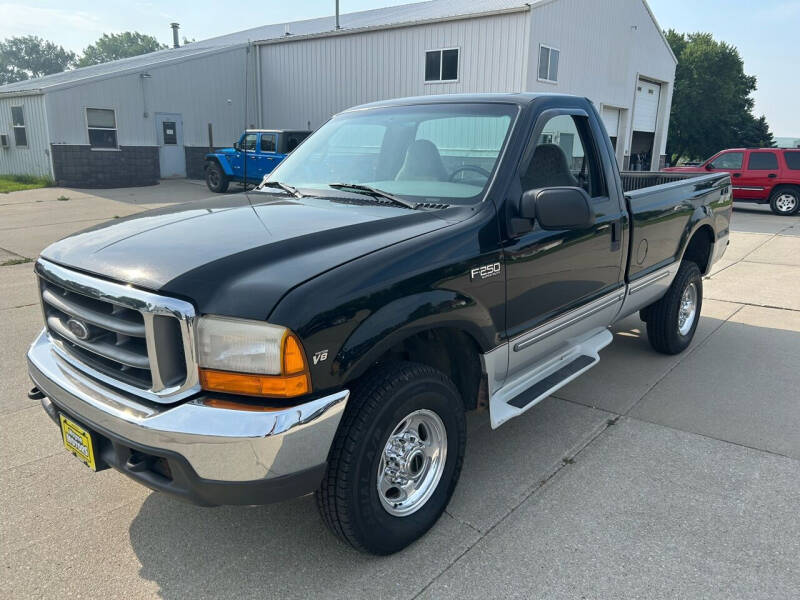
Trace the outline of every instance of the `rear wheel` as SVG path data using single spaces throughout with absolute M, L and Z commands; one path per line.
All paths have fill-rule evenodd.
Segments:
M 702 305 L 702 280 L 700 270 L 696 263 L 689 261 L 683 261 L 674 280 L 664 297 L 643 311 L 646 318 L 648 338 L 652 347 L 657 351 L 664 354 L 678 354 L 687 348 L 693 339 L 699 321 Z
M 223 193 L 227 191 L 229 183 L 229 179 L 224 173 L 219 165 L 215 162 L 211 162 L 207 167 L 206 172 L 206 182 L 209 189 L 216 193 Z
M 774 191 L 770 197 L 770 206 L 773 213 L 783 216 L 795 215 L 800 209 L 800 190 L 797 188 L 781 188 Z
M 463 403 L 453 383 L 442 373 L 426 365 L 404 362 L 378 367 L 354 387 L 330 454 L 327 471 L 317 495 L 318 507 L 327 525 L 339 537 L 361 551 L 384 555 L 399 551 L 420 537 L 437 521 L 450 499 L 460 474 L 466 439 Z

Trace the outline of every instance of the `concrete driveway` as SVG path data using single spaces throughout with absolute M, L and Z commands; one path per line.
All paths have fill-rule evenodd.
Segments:
M 800 255 L 800 218 L 780 218 L 746 205 L 736 212 L 732 244 L 724 260 L 706 282 L 703 315 L 693 347 L 677 358 L 651 352 L 638 318 L 629 318 L 615 327 L 615 343 L 603 352 L 599 367 L 495 432 L 489 428 L 486 415 L 472 415 L 464 471 L 448 511 L 430 533 L 407 550 L 386 559 L 360 555 L 330 536 L 318 518 L 312 497 L 264 507 L 196 508 L 151 492 L 111 470 L 94 475 L 63 450 L 58 430 L 25 392 L 29 387 L 23 354 L 42 324 L 30 264 L 0 267 L 0 312 L 4 325 L 0 342 L 0 548 L 5 594 L 12 597 L 205 598 L 219 597 L 464 598 L 510 597 L 523 598 L 790 598 L 800 590 Z M 205 188 L 188 182 L 169 182 L 155 188 L 94 192 L 48 189 L 0 196 L 0 246 L 8 255 L 32 258 L 50 241 L 94 223 L 172 201 L 209 195 Z

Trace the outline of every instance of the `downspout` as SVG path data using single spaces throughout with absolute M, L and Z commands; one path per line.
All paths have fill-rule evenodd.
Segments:
M 44 115 L 45 127 L 45 132 L 47 148 L 46 149 L 48 158 L 50 175 L 55 185 L 56 184 L 54 169 L 52 145 L 49 128 L 49 116 L 47 106 L 48 103 L 46 94 L 42 94 L 42 103 Z
M 258 113 L 256 121 L 258 128 L 263 128 L 263 120 L 262 87 L 261 54 L 261 46 L 254 44 L 256 55 L 255 59 L 256 65 L 256 74 L 255 78 L 256 86 L 256 93 L 257 95 L 256 102 Z

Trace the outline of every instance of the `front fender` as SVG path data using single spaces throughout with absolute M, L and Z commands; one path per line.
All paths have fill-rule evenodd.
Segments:
M 459 330 L 469 335 L 483 349 L 488 349 L 492 343 L 486 336 L 487 331 L 494 331 L 490 312 L 474 299 L 454 290 L 437 289 L 419 293 L 396 299 L 378 309 L 361 322 L 344 343 L 335 358 L 337 368 L 345 380 L 354 379 L 362 374 L 387 351 L 412 335 L 428 330 L 444 328 Z
M 216 162 L 227 176 L 233 176 L 233 171 L 228 161 L 225 156 L 218 154 L 210 153 L 206 155 L 205 160 L 209 162 Z

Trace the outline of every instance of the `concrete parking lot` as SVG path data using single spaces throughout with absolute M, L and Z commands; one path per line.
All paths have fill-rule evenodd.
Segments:
M 42 325 L 30 263 L 0 267 L 0 436 L 0 551 L 5 597 L 205 598 L 220 597 L 465 598 L 791 598 L 800 587 L 800 217 L 778 218 L 762 207 L 737 206 L 731 247 L 705 284 L 703 315 L 693 346 L 681 356 L 667 357 L 652 352 L 636 316 L 615 326 L 615 341 L 594 370 L 495 432 L 490 429 L 486 415 L 472 415 L 463 474 L 447 513 L 427 536 L 398 555 L 382 558 L 360 555 L 337 541 L 322 525 L 311 497 L 264 507 L 197 508 L 151 492 L 111 470 L 94 475 L 63 449 L 58 431 L 36 402 L 27 398 L 26 348 Z M 162 204 L 211 195 L 202 185 L 177 180 L 149 188 L 97 192 L 51 188 L 0 196 L 0 263 L 34 258 L 47 243 L 84 227 Z

